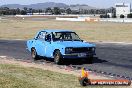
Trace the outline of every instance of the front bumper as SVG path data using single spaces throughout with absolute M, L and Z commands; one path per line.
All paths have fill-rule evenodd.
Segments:
M 93 53 L 73 53 L 71 54 L 66 54 L 62 55 L 63 58 L 72 59 L 83 58 L 92 57 L 97 54 Z

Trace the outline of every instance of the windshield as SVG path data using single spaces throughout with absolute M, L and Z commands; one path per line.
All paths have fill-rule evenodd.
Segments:
M 81 41 L 78 35 L 74 32 L 56 32 L 52 33 L 52 35 L 53 41 L 57 41 L 61 40 L 66 41 Z

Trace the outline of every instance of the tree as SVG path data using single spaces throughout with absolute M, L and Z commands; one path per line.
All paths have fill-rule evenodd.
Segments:
M 10 15 L 16 15 L 17 13 L 16 9 L 11 9 L 9 12 Z
M 25 7 L 23 9 L 26 13 L 27 14 L 28 13 L 28 9 L 29 8 Z
M 61 14 L 60 8 L 56 7 L 54 7 L 54 14 L 57 15 Z
M 122 13 L 120 16 L 120 18 L 124 18 L 125 17 Z
M 16 9 L 16 14 L 21 14 L 21 12 L 19 8 Z
M 42 13 L 42 9 L 40 9 L 38 10 L 39 14 Z
M 2 8 L 5 10 L 9 10 L 9 8 L 7 7 Z
M 29 13 L 33 14 L 33 9 L 31 8 L 29 8 Z
M 69 14 L 73 13 L 72 12 L 70 8 L 68 8 L 67 10 L 66 8 L 66 13 Z
M 114 14 L 113 13 L 112 18 L 116 18 L 116 15 Z
M 110 18 L 110 16 L 106 14 L 104 15 L 100 15 L 100 18 Z
M 23 8 L 25 12 L 26 11 L 29 9 L 26 7 Z
M 2 15 L 11 15 L 9 14 L 10 10 L 8 7 L 1 7 L 0 10 L 1 10 L 0 13 Z
M 46 7 L 45 13 L 49 13 L 53 14 L 53 12 L 51 8 L 49 6 L 47 9 Z
M 21 11 L 21 15 L 26 15 L 27 14 L 26 11 L 22 10 Z
M 110 8 L 111 11 L 109 11 L 113 14 L 117 13 L 116 12 L 116 9 L 113 7 Z
M 131 13 L 127 15 L 127 18 L 132 18 L 132 13 Z

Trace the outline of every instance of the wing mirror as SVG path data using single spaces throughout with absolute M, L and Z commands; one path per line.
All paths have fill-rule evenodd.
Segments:
M 37 38 L 34 38 L 34 40 L 37 40 Z

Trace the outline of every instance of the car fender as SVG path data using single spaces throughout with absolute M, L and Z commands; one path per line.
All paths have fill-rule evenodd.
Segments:
M 53 59 L 54 55 L 54 54 L 56 50 L 59 50 L 62 55 L 64 55 L 65 51 L 65 47 L 63 45 L 57 44 L 53 44 L 51 56 L 52 56 Z
M 31 48 L 34 47 L 34 40 L 32 39 L 33 40 L 28 40 L 27 43 L 27 48 L 31 53 Z

